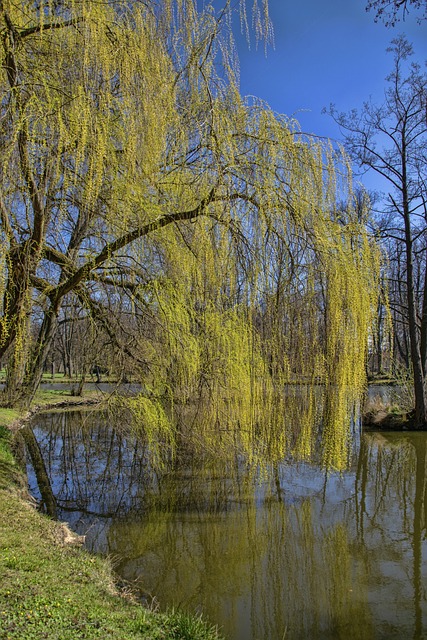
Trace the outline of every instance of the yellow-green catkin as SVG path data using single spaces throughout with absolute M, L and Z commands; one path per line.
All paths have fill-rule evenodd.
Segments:
M 139 357 L 143 393 L 127 402 L 138 429 L 142 426 L 159 461 L 160 441 L 174 456 L 178 440 L 197 450 L 208 449 L 225 457 L 237 455 L 261 464 L 280 461 L 288 452 L 307 460 L 313 455 L 317 428 L 323 429 L 322 458 L 325 467 L 343 469 L 347 462 L 352 407 L 365 386 L 365 359 L 380 269 L 377 251 L 355 210 L 337 211 L 337 202 L 352 197 L 351 177 L 345 158 L 338 165 L 332 147 L 303 135 L 295 121 L 275 113 L 261 101 L 240 97 L 230 15 L 221 21 L 210 3 L 201 12 L 191 0 L 170 0 L 160 4 L 74 0 L 63 15 L 76 21 L 65 28 L 42 28 L 16 49 L 19 83 L 11 90 L 4 68 L 1 75 L 2 91 L 9 101 L 11 115 L 1 161 L 7 191 L 2 196 L 11 207 L 16 195 L 11 185 L 21 182 L 20 203 L 14 210 L 19 232 L 30 233 L 32 215 L 20 165 L 18 143 L 24 131 L 29 170 L 51 182 L 46 198 L 56 202 L 47 214 L 45 245 L 64 252 L 73 224 L 85 230 L 85 241 L 66 254 L 67 276 L 87 264 L 87 279 L 78 285 L 94 300 L 114 300 L 123 294 L 122 280 L 132 281 L 132 310 L 139 306 L 141 316 L 130 321 L 134 347 Z M 17 29 L 58 19 L 56 3 L 45 3 L 39 13 L 32 2 L 3 3 Z M 92 259 L 115 240 L 152 224 L 152 228 L 105 260 L 100 271 L 92 269 Z M 43 247 L 35 274 L 48 278 L 45 292 L 38 281 L 37 304 L 44 309 L 57 285 L 42 260 Z M 267 9 L 256 23 L 257 36 L 271 35 Z M 194 211 L 193 219 L 155 226 L 169 215 Z M 7 251 L 1 251 L 0 289 L 7 271 Z M 16 341 L 16 348 L 24 355 L 27 347 Z M 2 323 L 9 322 L 6 300 Z M 24 317 L 17 336 L 24 337 Z
M 159 323 L 152 354 L 153 388 L 167 390 L 172 401 L 174 421 L 179 417 L 187 444 L 225 456 L 240 454 L 259 464 L 277 462 L 290 453 L 303 460 L 312 459 L 321 428 L 321 457 L 324 467 L 343 470 L 348 462 L 353 409 L 365 386 L 366 349 L 372 324 L 379 267 L 377 250 L 350 206 L 345 213 L 337 214 L 338 182 L 345 184 L 351 202 L 351 175 L 338 176 L 330 148 L 302 139 L 293 124 L 276 117 L 270 111 L 240 104 L 239 124 L 251 133 L 250 151 L 256 153 L 257 165 L 250 167 L 255 206 L 227 200 L 232 185 L 224 184 L 224 200 L 213 203 L 209 211 L 213 218 L 203 217 L 186 228 L 163 230 L 155 239 L 163 261 L 163 273 L 152 287 L 152 309 Z M 172 198 L 182 198 L 188 207 L 193 205 L 191 190 L 186 187 L 188 177 L 183 171 L 170 184 L 163 182 Z M 234 136 L 229 137 L 225 128 L 222 140 L 231 165 L 236 161 L 238 146 Z M 280 180 L 270 166 L 280 165 Z

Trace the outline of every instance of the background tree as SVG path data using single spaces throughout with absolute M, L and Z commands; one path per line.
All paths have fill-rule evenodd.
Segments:
M 396 337 L 401 355 L 405 359 L 405 332 L 409 336 L 410 360 L 414 382 L 415 404 L 415 423 L 418 428 L 427 425 L 426 377 L 427 373 L 427 279 L 426 256 L 427 208 L 427 75 L 421 71 L 420 66 L 410 62 L 413 51 L 411 46 L 403 36 L 392 41 L 392 46 L 389 50 L 394 56 L 393 70 L 388 77 L 384 103 L 378 106 L 368 101 L 360 112 L 353 111 L 349 114 L 339 114 L 332 106 L 331 113 L 344 132 L 345 147 L 359 166 L 373 171 L 383 178 L 389 190 L 384 201 L 385 216 L 380 227 L 382 236 L 394 247 L 390 256 L 392 269 L 390 288 L 392 310 L 399 318 Z
M 372 9 L 375 13 L 375 21 L 381 20 L 388 26 L 394 26 L 402 18 L 404 21 L 406 17 L 413 9 L 416 13 L 418 21 L 419 23 L 427 18 L 427 4 L 426 0 L 369 0 L 366 8 L 368 12 Z

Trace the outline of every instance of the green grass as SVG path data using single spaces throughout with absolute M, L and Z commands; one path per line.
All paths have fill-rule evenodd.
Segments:
M 44 405 L 60 404 L 62 403 L 67 404 L 67 403 L 71 404 L 80 402 L 84 402 L 89 400 L 98 398 L 102 401 L 102 394 L 96 390 L 91 390 L 89 391 L 85 390 L 83 396 L 74 396 L 69 389 L 44 389 L 41 386 L 36 393 L 34 400 L 34 405 L 41 407 Z
M 25 484 L 22 473 L 11 452 L 12 438 L 7 426 L 17 417 L 16 412 L 1 409 L 0 414 L 0 640 L 86 640 L 99 639 L 130 640 L 134 638 L 150 640 L 215 640 L 219 638 L 217 631 L 198 617 L 175 611 L 162 613 L 142 607 L 128 594 L 119 593 L 114 584 L 113 575 L 108 560 L 93 556 L 75 544 L 66 544 L 69 532 L 62 525 L 37 512 L 25 499 Z
M 5 427 L 9 426 L 18 416 L 19 415 L 18 411 L 14 409 L 0 408 L 0 426 Z
M 44 404 L 52 402 L 59 402 L 63 399 L 65 401 L 70 398 L 71 394 L 70 390 L 64 389 L 56 389 L 44 390 L 41 386 L 36 393 L 34 401 L 36 405 Z

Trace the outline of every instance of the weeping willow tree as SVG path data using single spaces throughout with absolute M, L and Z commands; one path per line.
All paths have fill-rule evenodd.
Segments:
M 236 56 L 231 31 L 232 7 L 227 1 L 218 13 L 210 3 L 200 12 L 192 0 L 138 3 L 116 0 L 109 3 L 64 0 L 58 3 L 0 3 L 2 45 L 0 142 L 2 150 L 0 193 L 1 239 L 1 288 L 0 357 L 7 360 L 6 404 L 29 404 L 38 387 L 63 303 L 71 301 L 135 362 L 145 392 L 127 403 L 131 412 L 158 443 L 163 436 L 172 457 L 180 440 L 217 449 L 278 457 L 291 449 L 309 458 L 316 438 L 313 425 L 322 421 L 324 432 L 324 463 L 341 467 L 345 462 L 349 412 L 365 381 L 365 356 L 379 261 L 362 222 L 350 206 L 344 216 L 335 204 L 344 197 L 351 201 L 351 178 L 344 158 L 337 162 L 330 148 L 302 135 L 296 123 L 276 114 L 260 102 L 244 100 L 239 94 Z M 253 11 L 256 36 L 268 39 L 271 29 L 266 5 Z M 304 389 L 284 394 L 288 383 L 304 383 Z M 321 403 L 313 391 L 313 383 L 322 381 Z M 299 423 L 284 425 L 285 417 L 299 416 Z M 243 26 L 247 21 L 244 1 L 240 7 Z
M 211 202 L 209 216 L 201 216 L 190 225 L 165 229 L 156 237 L 145 238 L 135 255 L 149 255 L 149 265 L 156 264 L 156 277 L 140 288 L 133 301 L 140 311 L 134 349 L 144 357 L 143 394 L 118 406 L 129 409 L 132 423 L 140 425 L 141 434 L 149 438 L 158 465 L 181 458 L 183 449 L 201 457 L 206 451 L 232 459 L 239 453 L 248 461 L 277 463 L 291 451 L 301 459 L 313 459 L 320 428 L 322 435 L 321 459 L 326 467 L 344 468 L 348 463 L 351 414 L 365 386 L 366 349 L 375 303 L 379 256 L 365 232 L 364 219 L 349 206 L 346 213 L 336 206 L 337 190 L 349 185 L 349 175 L 337 170 L 331 150 L 301 137 L 296 126 L 257 106 L 242 105 L 245 122 L 245 139 L 251 142 L 243 161 L 241 147 L 237 151 L 240 161 L 228 160 L 233 169 L 229 194 L 223 201 Z M 254 161 L 253 154 L 268 161 L 266 166 Z

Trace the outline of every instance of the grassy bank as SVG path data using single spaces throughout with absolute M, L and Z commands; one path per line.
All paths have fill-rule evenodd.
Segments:
M 27 499 L 25 479 L 12 452 L 12 435 L 8 427 L 20 417 L 13 411 L 0 409 L 0 640 L 52 640 L 105 639 L 124 640 L 136 638 L 155 640 L 213 640 L 219 638 L 217 632 L 199 619 L 180 612 L 159 613 L 142 607 L 131 596 L 116 589 L 108 560 L 92 556 L 80 547 L 75 537 L 62 525 L 38 513 Z M 40 404 L 66 401 L 67 395 L 63 399 L 56 394 L 50 398 L 46 396 L 35 400 Z

